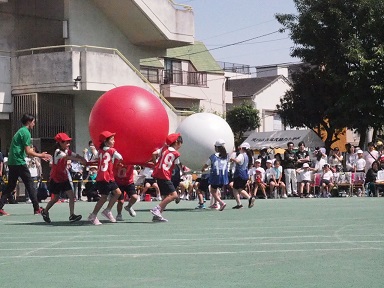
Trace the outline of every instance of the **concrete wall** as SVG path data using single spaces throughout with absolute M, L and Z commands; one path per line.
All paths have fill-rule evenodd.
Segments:
M 101 10 L 97 8 L 91 0 L 65 0 L 66 12 L 65 18 L 69 19 L 68 26 L 69 38 L 65 40 L 67 45 L 86 45 L 113 48 L 118 49 L 135 67 L 140 68 L 139 59 L 157 56 L 161 56 L 165 55 L 165 49 L 156 48 L 156 49 L 145 48 L 136 46 L 130 43 L 129 39 L 103 14 Z
M 25 49 L 33 47 L 49 46 L 54 45 L 61 45 L 65 42 L 62 37 L 62 22 L 64 14 L 64 6 L 62 0 L 10 0 L 6 3 L 0 5 L 0 50 L 14 50 Z

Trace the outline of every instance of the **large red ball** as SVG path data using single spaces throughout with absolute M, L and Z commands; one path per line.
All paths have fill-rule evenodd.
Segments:
M 115 148 L 123 157 L 125 163 L 132 164 L 142 164 L 151 159 L 152 152 L 158 148 L 163 146 L 169 130 L 169 121 L 167 113 L 160 100 L 155 96 L 146 90 L 136 86 L 122 86 L 113 89 L 102 95 L 96 102 L 90 114 L 89 123 L 89 129 L 91 138 L 97 147 L 99 146 L 99 134 L 106 130 L 115 133 Z

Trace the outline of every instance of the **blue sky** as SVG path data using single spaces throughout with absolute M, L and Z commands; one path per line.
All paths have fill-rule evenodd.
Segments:
M 207 47 L 217 61 L 228 62 L 256 66 L 292 62 L 299 62 L 299 59 L 290 57 L 290 50 L 293 45 L 289 37 L 288 33 L 273 33 L 282 27 L 273 16 L 277 13 L 287 14 L 296 12 L 293 0 L 180 0 L 175 2 L 186 4 L 192 6 L 195 17 L 195 39 L 204 42 Z M 253 40 L 223 48 L 219 47 L 246 40 L 252 38 L 257 38 Z M 266 37 L 262 35 L 272 33 Z

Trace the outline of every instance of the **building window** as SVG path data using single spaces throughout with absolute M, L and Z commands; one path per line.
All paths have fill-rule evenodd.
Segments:
M 154 83 L 161 83 L 162 81 L 162 76 L 159 70 L 159 69 L 147 67 L 141 67 L 140 70 L 141 74 L 146 78 L 147 78 L 149 82 Z

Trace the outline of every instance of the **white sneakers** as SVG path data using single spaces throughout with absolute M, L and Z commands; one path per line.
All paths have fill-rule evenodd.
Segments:
M 128 207 L 128 205 L 123 208 L 129 213 L 131 217 L 135 217 L 136 215 L 136 213 L 132 207 Z
M 88 218 L 89 221 L 94 225 L 100 225 L 102 224 L 99 220 L 95 214 L 91 213 Z
M 104 210 L 100 213 L 111 222 L 114 223 L 116 222 L 116 220 L 113 215 L 111 211 L 107 209 Z

